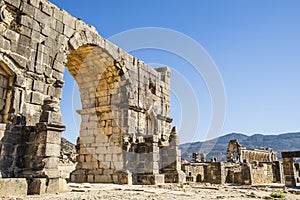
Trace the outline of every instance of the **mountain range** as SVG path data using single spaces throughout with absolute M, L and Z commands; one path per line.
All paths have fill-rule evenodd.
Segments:
M 212 158 L 217 158 L 218 161 L 226 161 L 226 157 L 227 149 L 229 141 L 233 139 L 237 139 L 241 145 L 246 147 L 248 149 L 255 149 L 263 147 L 265 148 L 269 148 L 273 149 L 276 153 L 277 151 L 278 159 L 281 159 L 281 151 L 295 151 L 300 150 L 300 132 L 297 133 L 288 133 L 277 135 L 269 135 L 257 134 L 249 136 L 243 134 L 235 133 L 228 134 L 214 139 L 202 142 L 188 143 L 180 145 L 180 149 L 182 154 L 182 159 L 190 161 L 192 160 L 192 153 L 202 153 L 206 154 L 206 159 L 208 162 Z

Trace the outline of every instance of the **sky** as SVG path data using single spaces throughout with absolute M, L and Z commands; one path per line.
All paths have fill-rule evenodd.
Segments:
M 162 0 L 143 1 L 139 0 L 122 1 L 114 0 L 81 0 L 73 1 L 51 0 L 49 1 L 76 17 L 95 27 L 102 37 L 109 38 L 124 31 L 154 27 L 175 31 L 184 35 L 200 45 L 214 62 L 222 81 L 225 90 L 226 100 L 226 113 L 222 130 L 212 135 L 208 130 L 212 119 L 212 111 L 216 108 L 212 103 L 212 96 L 209 89 L 211 85 L 206 82 L 205 78 L 195 72 L 195 67 L 187 60 L 178 55 L 157 49 L 142 49 L 129 52 L 154 67 L 168 66 L 172 69 L 171 94 L 171 115 L 174 119 L 173 124 L 178 127 L 181 143 L 200 141 L 210 139 L 216 136 L 234 132 L 250 135 L 255 134 L 275 134 L 300 131 L 300 36 L 300 1 L 294 0 L 230 0 L 226 1 L 216 0 Z M 80 118 L 74 110 L 79 109 L 78 96 L 72 77 L 66 72 L 61 105 L 63 117 L 63 122 L 67 127 L 67 131 L 62 134 L 74 143 L 79 135 Z M 185 88 L 194 95 L 187 95 Z

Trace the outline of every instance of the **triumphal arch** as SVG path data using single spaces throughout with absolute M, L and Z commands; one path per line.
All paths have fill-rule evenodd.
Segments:
M 65 130 L 60 109 L 60 105 L 64 82 L 63 78 L 65 70 L 69 71 L 78 85 L 82 104 L 82 109 L 78 111 L 82 119 L 79 137 L 77 142 L 78 158 L 78 164 L 75 171 L 71 175 L 71 180 L 75 182 L 132 184 L 152 184 L 180 182 L 185 179 L 180 169 L 180 153 L 178 149 L 179 139 L 175 128 L 170 127 L 172 120 L 169 116 L 170 110 L 170 69 L 166 67 L 154 69 L 101 37 L 93 27 L 74 17 L 45 0 L 0 0 L 0 135 L 0 175 L 6 186 L 13 185 L 27 185 L 29 193 L 58 192 L 61 183 L 58 168 L 60 152 L 61 133 Z

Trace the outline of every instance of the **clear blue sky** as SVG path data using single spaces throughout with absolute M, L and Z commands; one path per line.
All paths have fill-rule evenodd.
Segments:
M 95 27 L 103 38 L 108 38 L 120 32 L 136 28 L 149 27 L 161 27 L 176 30 L 192 38 L 205 48 L 218 67 L 224 83 L 227 99 L 225 124 L 221 134 L 233 132 L 245 133 L 249 135 L 257 133 L 272 134 L 300 131 L 300 6 L 300 1 L 294 0 L 250 0 L 230 0 L 226 1 L 216 0 L 193 0 L 189 1 L 163 0 L 142 1 L 138 0 L 123 1 L 111 0 L 83 0 L 73 1 L 51 0 L 54 4 Z M 166 65 L 175 70 L 187 80 L 195 92 L 199 105 L 199 129 L 180 132 L 181 142 L 202 140 L 210 137 L 205 135 L 209 125 L 211 114 L 210 96 L 204 82 L 196 84 L 191 77 L 192 72 L 184 68 L 190 69 L 189 63 L 178 57 L 169 53 L 156 50 L 141 50 L 130 53 L 149 63 L 156 63 L 160 65 Z M 74 142 L 79 133 L 74 127 L 72 100 L 73 84 L 72 78 L 66 73 L 62 103 L 63 120 L 67 127 L 67 131 L 62 135 Z M 172 97 L 172 117 L 174 117 L 174 124 L 180 127 L 181 119 L 181 109 L 186 107 L 190 102 L 176 102 L 175 93 Z

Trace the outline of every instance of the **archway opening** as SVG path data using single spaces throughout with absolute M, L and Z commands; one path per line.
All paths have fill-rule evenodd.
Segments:
M 80 131 L 76 144 L 78 156 L 76 169 L 72 174 L 72 181 L 79 182 L 113 182 L 113 174 L 123 169 L 122 144 L 122 129 L 126 123 L 122 111 L 120 108 L 128 99 L 123 97 L 122 86 L 126 85 L 126 80 L 122 80 L 122 70 L 116 66 L 115 61 L 107 51 L 99 47 L 92 45 L 84 45 L 73 51 L 68 55 L 66 67 L 78 86 L 82 109 L 75 111 L 81 116 Z

